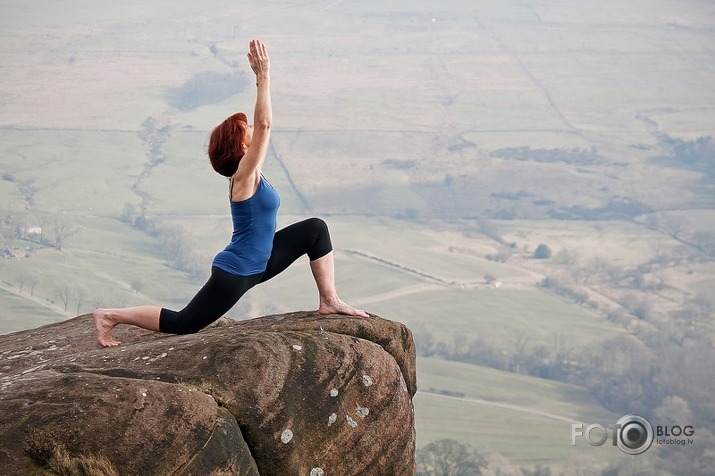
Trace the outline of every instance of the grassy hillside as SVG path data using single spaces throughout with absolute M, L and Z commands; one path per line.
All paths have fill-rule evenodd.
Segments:
M 265 173 L 281 194 L 281 226 L 314 214 L 327 218 L 336 249 L 338 287 L 344 300 L 412 327 L 418 342 L 420 392 L 415 400 L 419 446 L 449 436 L 486 454 L 501 453 L 516 467 L 545 465 L 568 472 L 579 466 L 625 465 L 619 454 L 568 444 L 570 421 L 611 421 L 621 413 L 606 408 L 597 387 L 584 376 L 586 350 L 596 357 L 615 342 L 633 342 L 641 356 L 675 355 L 713 343 L 715 264 L 715 144 L 715 103 L 713 70 L 715 7 L 695 0 L 549 2 L 521 1 L 460 1 L 442 5 L 419 1 L 277 3 L 174 2 L 93 4 L 7 1 L 0 8 L 0 95 L 0 264 L 0 333 L 30 328 L 103 307 L 151 303 L 180 308 L 202 284 L 212 257 L 229 240 L 227 182 L 208 167 L 205 151 L 210 129 L 235 110 L 251 111 L 255 95 L 245 55 L 249 38 L 266 40 L 271 57 L 275 123 Z M 316 293 L 304 259 L 277 279 L 251 291 L 229 314 L 237 318 L 316 307 Z M 482 344 L 494 359 L 520 373 L 519 358 L 535 355 L 551 370 L 556 359 L 567 375 L 562 383 L 468 364 Z M 715 420 L 704 394 L 689 390 L 685 375 L 680 382 L 657 382 L 687 403 L 707 434 Z M 655 403 L 640 395 L 625 411 L 654 411 L 667 400 L 658 394 Z M 623 381 L 624 364 L 596 380 Z M 675 456 L 697 461 L 701 450 L 686 448 Z M 532 258 L 539 244 L 549 247 L 549 259 Z
M 420 392 L 415 400 L 416 413 L 422 417 L 418 435 L 418 445 L 443 438 L 455 437 L 474 446 L 485 455 L 497 453 L 506 457 L 515 465 L 550 465 L 557 461 L 567 468 L 576 466 L 585 453 L 585 447 L 571 447 L 568 443 L 572 423 L 613 421 L 621 416 L 604 410 L 587 391 L 581 388 L 465 364 L 447 363 L 442 359 L 419 359 Z M 601 461 L 604 466 L 627 457 L 613 448 L 606 448 Z

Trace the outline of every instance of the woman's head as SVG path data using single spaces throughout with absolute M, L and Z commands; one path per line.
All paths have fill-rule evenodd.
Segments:
M 224 176 L 230 177 L 236 172 L 239 163 L 245 152 L 248 147 L 250 138 L 247 133 L 248 126 L 247 117 L 244 113 L 239 112 L 229 117 L 225 120 L 212 131 L 209 142 L 208 150 L 208 154 L 211 164 L 215 171 Z

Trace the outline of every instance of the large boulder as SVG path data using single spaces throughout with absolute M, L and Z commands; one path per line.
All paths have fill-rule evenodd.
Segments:
M 149 332 L 122 325 L 115 330 L 115 337 L 124 343 L 119 347 L 103 349 L 97 345 L 90 314 L 33 330 L 0 336 L 0 466 L 4 474 L 181 475 L 288 475 L 293 476 L 414 475 L 415 434 L 412 400 L 416 390 L 415 352 L 411 332 L 404 325 L 374 316 L 366 319 L 300 312 L 237 322 L 225 318 L 197 334 L 178 336 Z

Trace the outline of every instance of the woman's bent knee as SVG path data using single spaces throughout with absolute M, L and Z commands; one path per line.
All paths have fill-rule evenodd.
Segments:
M 322 219 L 317 217 L 313 217 L 305 220 L 306 223 L 317 235 L 325 233 L 329 233 L 328 227 L 326 222 Z
M 322 257 L 330 253 L 333 249 L 328 227 L 325 221 L 316 217 L 305 220 L 309 222 L 315 240 L 307 253 L 310 260 L 313 261 Z

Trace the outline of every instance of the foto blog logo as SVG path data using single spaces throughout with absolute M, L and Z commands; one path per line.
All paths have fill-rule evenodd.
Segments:
M 571 445 L 575 447 L 577 438 L 581 437 L 591 446 L 603 446 L 609 438 L 608 430 L 611 430 L 612 445 L 617 447 L 625 453 L 631 455 L 641 454 L 648 450 L 654 441 L 661 445 L 690 445 L 694 443 L 692 437 L 695 431 L 693 425 L 675 425 L 667 426 L 659 425 L 654 428 L 648 420 L 641 416 L 629 414 L 619 419 L 617 423 L 606 426 L 598 424 L 591 424 L 584 428 L 584 424 L 577 423 L 571 424 Z
M 611 430 L 612 440 L 613 446 L 616 446 L 625 453 L 631 455 L 635 455 L 643 453 L 649 449 L 653 442 L 654 438 L 654 433 L 653 428 L 649 421 L 642 417 L 637 415 L 626 415 L 618 420 L 616 424 L 608 425 L 608 428 L 600 424 L 592 424 L 585 427 L 585 430 L 583 424 L 572 424 L 571 437 L 571 445 L 575 447 L 577 437 L 582 437 L 592 446 L 603 446 L 609 438 L 607 430 Z

